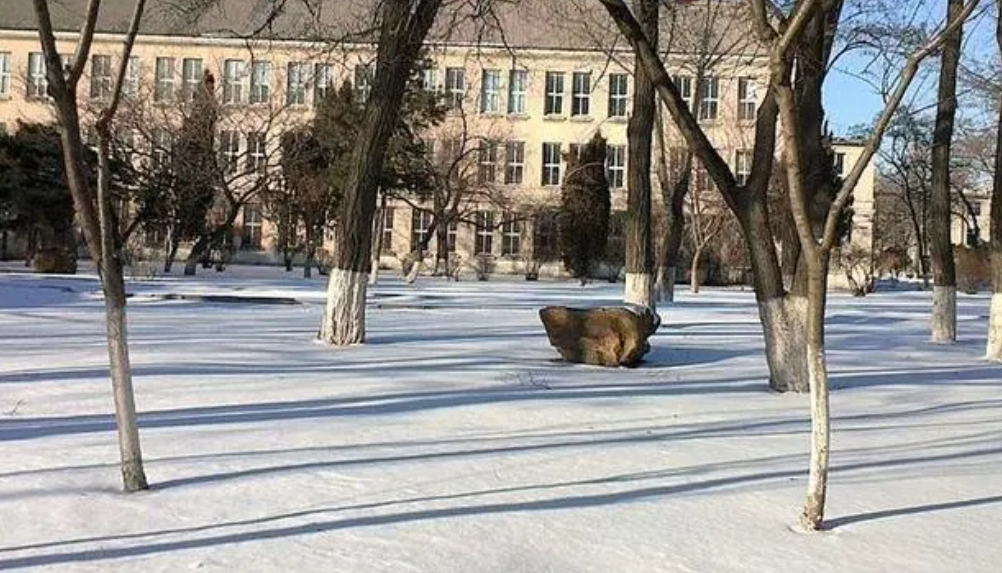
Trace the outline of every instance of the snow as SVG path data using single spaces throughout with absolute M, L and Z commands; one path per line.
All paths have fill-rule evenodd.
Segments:
M 833 375 L 833 466 L 826 533 L 804 534 L 796 526 L 806 484 L 808 429 L 806 397 L 770 394 L 752 292 L 710 289 L 696 296 L 680 290 L 677 304 L 662 309 L 663 327 L 652 339 L 653 351 L 641 368 L 615 370 L 560 364 L 548 344 L 536 311 L 545 304 L 616 305 L 623 285 L 498 280 L 454 283 L 425 279 L 411 286 L 389 278 L 370 292 L 368 345 L 334 350 L 315 342 L 326 284 L 266 268 L 235 268 L 192 278 L 164 277 L 130 283 L 130 336 L 147 472 L 154 489 L 137 494 L 121 494 L 100 297 L 94 276 L 43 278 L 24 273 L 0 272 L 0 571 L 483 572 L 998 572 L 1002 566 L 1002 367 L 982 360 L 989 297 L 959 295 L 959 343 L 948 347 L 929 343 L 930 293 L 896 292 L 859 299 L 833 294 L 829 310 L 828 355 Z M 214 302 L 217 295 L 254 297 L 255 303 Z M 293 298 L 303 304 L 267 304 L 258 297 Z

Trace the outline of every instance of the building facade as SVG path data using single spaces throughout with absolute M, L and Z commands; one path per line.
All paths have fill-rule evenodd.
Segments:
M 487 257 L 499 271 L 519 271 L 556 239 L 552 223 L 538 216 L 556 207 L 568 153 L 600 132 L 608 141 L 607 171 L 616 212 L 624 210 L 627 157 L 626 129 L 633 97 L 632 57 L 609 38 L 610 30 L 594 31 L 578 20 L 550 12 L 510 14 L 514 26 L 524 26 L 526 18 L 547 19 L 532 26 L 536 33 L 509 34 L 501 41 L 439 32 L 428 45 L 424 87 L 440 92 L 450 110 L 444 122 L 423 135 L 438 154 L 457 154 L 457 144 L 475 165 L 467 215 L 448 228 L 448 248 L 468 264 Z M 267 174 L 273 175 L 265 184 L 281 184 L 278 140 L 282 132 L 308 121 L 325 94 L 348 80 L 363 100 L 370 89 L 374 55 L 371 43 L 351 41 L 308 41 L 290 31 L 267 38 L 232 37 L 155 27 L 138 36 L 124 86 L 126 100 L 118 124 L 120 136 L 140 156 L 151 162 L 168 160 L 172 139 L 205 71 L 212 74 L 221 111 L 216 145 L 232 191 L 242 202 L 232 242 L 244 260 L 276 261 L 277 227 L 255 194 Z M 695 54 L 683 48 L 667 56 L 668 69 L 710 138 L 740 180 L 749 173 L 755 116 L 767 75 L 766 63 L 754 44 L 730 39 L 721 53 Z M 11 132 L 19 122 L 46 122 L 55 119 L 46 94 L 45 64 L 29 14 L 16 14 L 0 17 L 0 128 Z M 412 252 L 428 231 L 432 216 L 419 201 L 390 201 L 380 218 L 382 262 L 393 265 Z M 106 24 L 96 35 L 91 59 L 79 90 L 84 109 L 97 109 L 109 96 L 122 40 L 122 25 Z M 873 170 L 870 166 L 856 191 L 854 243 L 872 245 Z M 70 54 L 75 45 L 75 14 L 86 2 L 69 2 L 57 40 L 59 49 Z M 665 115 L 663 152 L 669 163 L 684 143 Z M 862 149 L 851 142 L 837 142 L 837 163 L 849 168 Z M 714 22 L 722 40 L 734 37 L 734 22 Z M 693 184 L 711 186 L 705 174 L 697 165 Z

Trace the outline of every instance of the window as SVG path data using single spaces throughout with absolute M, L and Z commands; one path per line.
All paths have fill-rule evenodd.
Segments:
M 154 102 L 168 102 L 172 100 L 174 95 L 174 70 L 175 62 L 174 58 L 166 57 L 156 57 L 155 63 Z
M 558 216 L 556 211 L 546 211 L 536 215 L 533 226 L 533 258 L 538 261 L 543 261 L 557 258 L 558 252 L 558 228 L 557 218 Z
M 694 188 L 698 191 L 708 191 L 714 189 L 714 184 L 711 178 L 710 178 L 707 170 L 703 164 L 695 159 L 694 164 L 693 182 Z
M 385 207 L 383 211 L 382 233 L 380 247 L 381 253 L 388 254 L 392 254 L 395 211 L 393 207 Z
M 328 64 L 317 64 L 314 66 L 313 91 L 313 101 L 315 106 L 320 105 L 326 98 L 330 90 L 334 84 L 334 69 L 332 65 Z
M 574 72 L 572 76 L 572 99 L 571 116 L 588 116 L 590 112 L 591 76 L 591 72 Z
M 223 164 L 224 172 L 231 173 L 237 172 L 240 148 L 240 133 L 236 131 L 222 131 L 219 138 L 220 152 Z
M 186 101 L 192 101 L 199 89 L 203 77 L 202 60 L 198 58 L 184 58 L 182 61 L 182 98 Z M 173 71 L 170 72 L 173 78 Z M 173 63 L 170 68 L 173 69 Z
M 449 109 L 457 110 L 461 109 L 465 93 L 465 70 L 462 68 L 450 67 L 446 69 L 446 88 L 447 100 L 446 104 Z
M 11 52 L 0 52 L 0 96 L 10 96 L 11 80 Z
M 287 105 L 306 105 L 306 91 L 308 72 L 309 69 L 308 64 L 299 62 L 289 62 L 287 69 L 287 82 L 286 101 Z
M 840 176 L 844 176 L 845 172 L 845 152 L 835 152 L 834 155 L 834 165 L 833 165 L 836 175 Z
M 543 143 L 542 152 L 542 185 L 560 185 L 560 163 L 561 159 L 560 155 L 561 147 L 561 143 Z
M 493 249 L 494 213 L 489 211 L 478 211 L 476 214 L 475 237 L 475 244 L 474 255 L 492 255 Z
M 254 203 L 249 203 L 244 205 L 242 209 L 243 215 L 243 234 L 241 247 L 247 249 L 260 249 L 262 245 L 262 210 L 260 204 Z
M 371 93 L 373 78 L 373 69 L 371 64 L 359 64 L 355 66 L 354 75 L 355 97 L 358 103 L 363 104 L 367 102 Z
M 422 71 L 422 89 L 431 92 L 437 91 L 441 88 L 438 82 L 438 70 L 433 67 L 428 67 Z
M 745 77 L 738 78 L 738 119 L 747 121 L 756 119 L 757 105 L 757 87 L 753 79 Z
M 498 144 L 494 142 L 484 142 L 478 150 L 478 181 L 480 184 L 493 183 L 497 180 L 498 150 Z
M 482 71 L 481 94 L 481 105 L 480 109 L 481 113 L 496 113 L 500 112 L 501 71 L 496 69 L 486 69 Z
M 562 114 L 562 106 L 564 94 L 564 73 L 560 72 L 546 72 L 545 79 L 545 88 L 544 115 L 558 115 Z
M 752 157 L 752 152 L 749 150 L 737 150 L 735 157 L 735 175 L 737 183 L 742 186 L 746 184 L 751 171 Z
M 126 73 L 123 88 L 123 96 L 131 98 L 137 97 L 139 93 L 140 83 L 140 63 L 139 58 L 135 56 L 131 56 L 128 61 L 126 68 Z
M 525 146 L 524 142 L 516 141 L 510 141 L 506 143 L 505 154 L 505 163 L 504 184 L 521 184 L 523 180 L 524 166 L 524 150 Z
M 169 167 L 171 158 L 172 146 L 172 140 L 170 132 L 162 128 L 154 128 L 152 132 L 151 150 L 152 166 L 155 169 Z
M 509 114 L 522 114 L 526 113 L 527 70 L 510 70 L 509 77 L 508 104 L 507 109 Z
M 446 244 L 447 253 L 455 253 L 456 251 L 458 228 L 458 221 L 454 219 L 447 225 Z
M 624 73 L 613 73 L 609 75 L 609 88 L 608 117 L 622 118 L 627 116 L 628 88 L 628 75 Z
M 242 103 L 244 99 L 243 88 L 244 87 L 243 80 L 245 73 L 245 63 L 241 60 L 229 59 L 224 61 L 223 84 L 223 104 L 238 104 Z
M 110 98 L 112 89 L 112 80 L 111 57 L 107 55 L 93 55 L 91 61 L 90 86 L 90 93 L 89 95 L 91 99 L 102 100 Z
M 509 212 L 505 212 L 502 217 L 501 231 L 502 239 L 502 255 L 507 256 L 519 255 L 521 251 L 521 220 L 513 213 Z
M 569 156 L 574 158 L 576 160 L 580 159 L 581 153 L 584 144 L 574 143 L 570 143 L 568 152 Z
M 267 149 L 265 133 L 259 132 L 249 132 L 247 135 L 247 171 L 263 173 L 267 167 Z
M 47 96 L 47 88 L 46 67 L 43 53 L 37 52 L 30 52 L 28 62 L 27 93 L 28 98 L 42 98 Z
M 419 247 L 428 246 L 426 241 L 430 241 L 429 236 L 429 229 L 432 223 L 432 213 L 428 211 L 414 208 L 412 212 L 411 239 L 410 250 L 413 252 L 417 251 Z
M 712 121 L 717 119 L 718 113 L 719 78 L 711 76 L 707 76 L 699 87 L 699 108 L 698 112 L 699 120 L 704 121 Z
M 689 76 L 673 76 L 672 81 L 676 86 L 682 98 L 691 109 L 692 107 L 692 78 Z
M 611 189 L 618 189 L 624 187 L 625 176 L 626 152 L 626 146 L 620 145 L 609 145 L 607 148 L 607 159 L 606 164 L 607 178 Z
M 251 72 L 249 102 L 252 104 L 260 104 L 270 102 L 270 93 L 272 82 L 272 66 L 271 62 L 263 61 L 253 61 L 251 64 Z
M 975 217 L 981 216 L 982 212 L 982 203 L 977 201 L 973 201 L 969 204 L 971 215 Z

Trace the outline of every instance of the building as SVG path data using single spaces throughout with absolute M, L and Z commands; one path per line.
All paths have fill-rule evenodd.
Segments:
M 499 270 L 521 271 L 542 244 L 556 241 L 552 227 L 539 213 L 556 204 L 567 153 L 599 131 L 608 139 L 607 171 L 616 211 L 625 208 L 626 128 L 632 98 L 632 58 L 603 13 L 594 13 L 595 2 L 535 0 L 501 8 L 492 26 L 485 27 L 466 13 L 440 19 L 429 43 L 425 87 L 443 92 L 451 110 L 445 123 L 426 135 L 440 153 L 455 152 L 456 141 L 476 142 L 476 184 L 491 192 L 475 195 L 505 199 L 470 205 L 469 218 L 449 228 L 449 246 L 466 262 L 489 257 Z M 277 137 L 283 130 L 306 121 L 325 92 L 347 79 L 364 98 L 372 75 L 371 0 L 328 2 L 322 15 L 294 8 L 269 21 L 249 2 L 226 0 L 213 9 L 193 14 L 172 11 L 170 2 L 152 0 L 129 65 L 125 90 L 128 101 L 121 137 L 156 162 L 169 153 L 170 130 L 178 128 L 179 110 L 191 98 L 205 70 L 213 73 L 224 116 L 217 138 L 220 154 L 238 192 L 252 197 L 255 176 L 278 170 Z M 755 114 L 767 72 L 762 52 L 737 23 L 745 17 L 741 5 L 723 1 L 709 10 L 693 5 L 672 24 L 667 65 L 709 136 L 741 180 L 749 174 Z M 17 2 L 0 12 L 0 129 L 13 129 L 17 121 L 49 121 L 52 115 L 31 3 Z M 80 88 L 82 104 L 98 104 L 107 97 L 132 1 L 105 0 L 88 70 Z M 383 214 L 382 257 L 387 264 L 403 258 L 426 233 L 431 215 L 404 202 L 391 202 Z M 275 260 L 276 231 L 259 202 L 251 197 L 238 215 L 234 242 L 247 260 Z M 75 0 L 52 5 L 60 48 L 70 51 L 86 2 Z M 864 210 L 873 203 L 872 166 L 857 190 L 855 208 L 861 222 L 856 240 L 871 241 L 872 218 Z M 845 166 L 858 156 L 859 146 L 842 141 L 837 156 Z M 666 157 L 682 143 L 680 137 L 666 117 Z M 709 185 L 704 172 L 696 167 L 695 185 Z

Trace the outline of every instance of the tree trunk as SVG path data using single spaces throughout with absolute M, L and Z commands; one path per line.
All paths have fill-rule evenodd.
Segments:
M 702 245 L 698 245 L 694 251 L 690 269 L 690 290 L 692 294 L 698 294 L 700 291 L 701 281 L 699 276 L 700 268 L 700 260 L 702 255 L 703 247 Z
M 989 317 L 989 324 L 987 342 L 987 359 L 1002 362 L 1002 116 L 1000 116 L 997 125 L 995 159 L 995 170 L 993 180 L 993 188 L 990 209 L 989 234 L 989 247 L 992 283 L 992 296 Z M 1000 53 L 1002 53 L 1002 4 L 997 4 L 998 10 L 996 28 L 996 40 Z M 1002 104 L 1002 96 L 999 103 Z
M 807 332 L 806 341 L 811 414 L 811 448 L 807 497 L 802 517 L 803 525 L 810 530 L 820 530 L 824 519 L 829 463 L 830 437 L 829 386 L 825 355 L 825 313 L 827 288 L 828 254 L 819 253 L 816 260 L 808 261 L 809 268 L 807 307 Z
M 937 112 L 932 146 L 931 211 L 930 241 L 934 282 L 933 295 L 934 300 L 931 324 L 933 343 L 953 343 L 956 339 L 956 285 L 955 266 L 950 234 L 951 219 L 950 180 L 949 174 L 954 121 L 957 106 L 956 89 L 962 34 L 962 26 L 957 26 L 944 43 L 941 52 L 941 68 L 939 80 Z M 948 17 L 953 21 L 963 12 L 963 0 L 948 0 Z
M 651 234 L 651 183 L 652 129 L 655 118 L 655 92 L 654 87 L 639 58 L 635 58 L 635 86 L 632 111 L 627 128 L 630 160 L 627 166 L 627 178 L 626 267 L 624 302 L 653 309 L 655 305 L 654 288 L 654 267 L 653 244 Z M 657 50 L 658 40 L 658 0 L 634 0 L 635 11 L 652 46 Z
M 109 354 L 109 366 L 112 382 L 116 422 L 119 440 L 121 469 L 125 491 L 135 491 L 148 489 L 148 484 L 143 467 L 127 335 L 126 295 L 120 249 L 117 240 L 110 194 L 110 133 L 103 133 L 99 129 L 98 138 L 99 142 L 98 201 L 102 256 L 99 261 L 99 268 L 105 300 L 107 342 Z
M 765 351 L 770 373 L 769 387 L 774 391 L 804 393 L 809 391 L 806 347 L 803 343 L 807 318 L 807 297 L 786 294 L 783 288 L 783 279 L 775 249 L 772 244 L 767 210 L 762 197 L 750 198 L 745 211 L 739 219 L 749 255 L 756 295 L 757 304 L 765 341 Z
M 678 180 L 673 183 L 670 179 L 667 155 L 668 153 L 660 104 L 659 106 L 655 126 L 658 139 L 657 171 L 665 212 L 665 227 L 662 239 L 661 258 L 659 268 L 658 284 L 655 289 L 660 302 L 674 303 L 675 283 L 677 277 L 680 253 L 685 222 L 684 215 L 684 200 L 688 191 L 692 168 L 693 158 L 692 152 L 687 150 L 678 169 L 679 175 Z
M 179 240 L 176 236 L 173 230 L 170 230 L 167 242 L 167 251 L 164 264 L 164 273 L 170 273 L 174 262 L 176 260 L 177 252 L 179 248 Z
M 389 139 L 397 122 L 406 84 L 428 31 L 441 4 L 441 0 L 398 0 L 389 0 L 381 4 L 381 30 L 377 53 L 376 71 L 370 98 L 366 104 L 362 122 L 351 156 L 348 176 L 340 211 L 341 238 L 330 274 L 326 305 L 320 333 L 321 340 L 328 345 L 341 346 L 365 342 L 365 305 L 367 281 L 371 266 L 371 236 L 379 182 Z
M 658 266 L 655 288 L 656 297 L 659 302 L 673 303 L 675 298 L 675 283 L 677 279 L 677 267 L 673 266 L 667 267 L 663 264 Z

